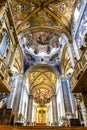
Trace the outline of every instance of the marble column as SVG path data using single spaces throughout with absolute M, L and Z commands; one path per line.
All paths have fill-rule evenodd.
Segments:
M 16 87 L 16 88 L 15 92 L 16 90 L 15 94 L 13 106 L 13 111 L 17 113 L 19 112 L 20 103 L 21 97 L 21 93 L 23 85 L 23 76 L 21 75 L 19 75 L 17 79 L 17 83 L 15 87 Z
M 78 48 L 76 43 L 74 39 L 73 40 L 73 46 L 77 60 L 79 60 L 80 59 L 79 48 Z
M 49 106 L 48 115 L 48 125 L 51 125 L 52 121 L 53 123 L 53 118 L 52 105 L 52 101 L 51 101 Z
M 61 83 L 62 87 L 61 85 L 62 89 L 63 99 L 64 103 L 65 113 L 68 117 L 68 115 L 71 116 L 72 116 L 72 104 L 71 106 L 72 99 L 69 97 L 71 96 L 70 91 L 70 84 L 67 78 L 68 77 L 62 77 L 61 79 Z
M 69 55 L 71 62 L 73 69 L 75 65 L 74 57 L 74 53 L 73 44 L 70 42 L 68 42 L 67 45 Z
M 29 99 L 28 108 L 28 120 L 30 125 L 32 125 L 32 114 L 33 102 L 33 95 L 29 95 Z
M 53 117 L 53 121 L 54 125 L 58 125 L 58 113 L 57 108 L 56 95 L 53 95 L 52 98 L 52 105 Z
M 13 88 L 11 89 L 13 89 L 9 96 L 8 97 L 7 104 L 7 108 L 13 108 L 14 98 L 16 94 L 16 87 L 18 83 L 17 77 L 15 77 L 15 81 L 13 78 L 12 83 Z

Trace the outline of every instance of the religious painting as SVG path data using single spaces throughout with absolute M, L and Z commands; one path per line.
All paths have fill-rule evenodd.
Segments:
M 33 66 L 35 64 L 35 60 L 30 54 L 26 54 L 24 57 L 24 72 L 31 66 Z

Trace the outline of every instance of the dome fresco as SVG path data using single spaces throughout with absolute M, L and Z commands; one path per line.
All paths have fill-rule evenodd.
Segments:
M 24 46 L 31 52 L 35 55 L 39 56 L 39 53 L 41 57 L 41 52 L 45 53 L 43 54 L 45 55 L 49 55 L 54 48 L 59 48 L 59 39 L 58 41 L 59 38 L 56 34 L 52 33 L 42 32 L 38 32 L 36 33 L 28 34 L 23 37 L 23 42 L 24 42 L 23 46 Z
M 59 0 L 54 1 L 54 0 L 11 0 L 9 2 L 11 8 L 16 30 L 19 37 L 20 45 L 21 45 L 24 56 L 24 71 L 25 71 L 31 66 L 41 63 L 45 63 L 56 67 L 59 72 L 62 72 L 60 71 L 61 53 L 61 49 L 66 42 L 66 41 L 60 40 L 58 39 L 62 39 L 62 34 L 67 35 L 65 36 L 71 39 L 71 30 L 70 25 L 71 27 L 73 13 L 75 8 L 74 7 L 74 6 L 76 2 L 75 0 L 67 0 L 63 1 Z
M 58 70 L 58 67 L 60 71 L 60 60 L 59 56 L 61 48 L 60 42 L 59 40 L 59 36 L 56 34 L 49 32 L 38 32 L 36 33 L 28 34 L 20 38 L 20 41 L 21 45 L 24 55 L 24 65 L 25 71 L 31 66 L 32 66 L 39 63 L 46 63 L 52 66 L 55 66 Z M 62 42 L 64 43 L 63 44 L 67 41 L 66 40 Z

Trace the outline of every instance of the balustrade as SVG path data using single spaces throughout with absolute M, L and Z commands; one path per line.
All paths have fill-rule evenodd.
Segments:
M 11 77 L 10 77 L 6 67 L 2 59 L 0 59 L 0 92 L 4 92 L 8 93 L 11 92 L 11 85 L 10 87 L 11 81 Z
M 76 92 L 77 91 L 78 92 L 80 87 L 78 87 L 78 84 L 81 84 L 78 82 L 82 82 L 83 78 L 82 80 L 83 74 L 84 76 L 87 70 L 87 50 L 86 50 L 79 61 L 78 60 L 75 66 L 74 71 L 72 75 L 70 80 L 71 82 L 71 90 L 72 92 Z

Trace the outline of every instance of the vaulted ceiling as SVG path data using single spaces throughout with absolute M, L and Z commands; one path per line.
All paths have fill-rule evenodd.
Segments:
M 24 55 L 24 60 L 25 64 L 24 65 L 25 71 L 32 65 L 34 65 L 41 61 L 42 62 L 44 61 L 52 66 L 56 66 L 59 72 L 60 67 L 59 62 L 62 59 L 59 59 L 60 55 L 59 57 L 61 46 L 60 48 L 59 38 L 62 37 L 63 34 L 67 36 L 70 41 L 72 39 L 71 32 L 71 27 L 73 19 L 73 15 L 74 13 L 75 7 L 78 2 L 77 0 L 9 0 L 8 2 L 13 18 L 15 26 L 17 33 L 20 37 L 18 38 L 22 39 L 20 41 Z M 51 58 L 55 56 L 55 58 Z M 64 41 L 63 44 L 65 44 Z M 56 54 L 57 52 L 57 55 L 54 55 Z
M 19 36 L 20 45 L 21 45 L 24 56 L 24 72 L 28 69 L 26 73 L 28 76 L 30 88 L 30 93 L 34 95 L 34 100 L 38 103 L 40 103 L 43 99 L 44 103 L 48 103 L 49 102 L 52 95 L 56 93 L 56 84 L 58 75 L 61 74 L 60 61 L 61 61 L 60 54 L 61 45 L 59 42 L 59 38 L 64 37 L 68 37 L 69 40 L 72 39 L 71 32 L 71 26 L 72 24 L 75 7 L 78 1 L 76 0 L 8 0 L 8 2 L 15 26 L 16 31 Z M 56 67 L 57 73 L 56 75 L 54 68 L 53 70 L 53 66 Z M 65 38 L 62 43 L 65 44 L 67 38 Z M 44 62 L 46 64 L 43 64 L 43 60 Z M 36 65 L 36 64 L 40 64 L 41 65 Z M 30 66 L 34 66 L 35 67 L 30 67 Z
M 40 103 L 43 101 L 44 103 L 48 103 L 49 102 L 52 95 L 55 94 L 56 90 L 57 74 L 55 70 L 51 67 L 48 65 L 44 65 L 38 64 L 40 65 L 37 65 L 33 67 L 31 67 L 27 73 L 28 73 L 29 82 L 30 88 L 30 93 L 33 94 L 35 102 Z
M 53 31 L 59 34 L 64 33 L 68 35 L 70 38 L 71 34 L 71 26 L 73 14 L 75 7 L 76 3 L 75 0 L 42 0 L 10 0 L 10 3 L 13 16 L 16 27 L 18 34 L 26 35 L 24 34 L 32 32 L 46 31 L 50 31 L 49 30 L 53 32 Z

